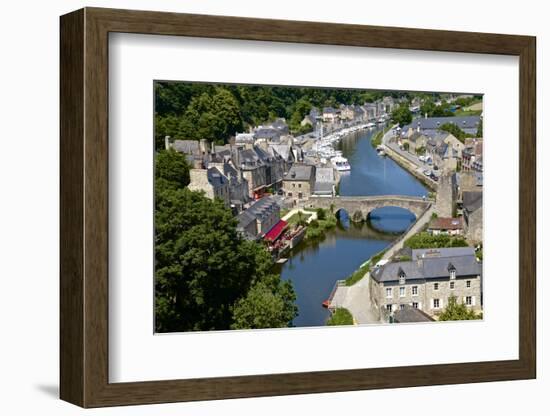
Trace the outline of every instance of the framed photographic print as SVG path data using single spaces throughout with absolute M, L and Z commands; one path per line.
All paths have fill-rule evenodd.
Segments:
M 155 403 L 523 379 L 536 377 L 535 288 L 535 116 L 535 37 L 89 8 L 61 16 L 61 398 L 84 407 Z

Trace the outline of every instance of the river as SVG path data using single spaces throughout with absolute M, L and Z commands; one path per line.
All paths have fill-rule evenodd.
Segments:
M 385 207 L 372 212 L 369 223 L 358 226 L 350 223 L 346 213 L 342 214 L 337 228 L 327 233 L 326 238 L 320 242 L 301 244 L 291 255 L 285 264 L 277 267 L 283 279 L 291 279 L 296 292 L 299 314 L 292 324 L 298 327 L 324 325 L 329 315 L 328 310 L 322 307 L 322 302 L 327 299 L 336 281 L 346 278 L 371 256 L 385 248 L 414 221 L 414 214 L 397 207 Z M 340 181 L 339 192 L 341 196 L 383 195 L 398 195 L 421 196 L 428 194 L 428 190 L 413 176 L 388 157 L 380 157 L 370 143 L 372 137 L 379 129 L 357 132 L 343 139 L 338 146 L 350 163 L 352 171 L 344 173 Z

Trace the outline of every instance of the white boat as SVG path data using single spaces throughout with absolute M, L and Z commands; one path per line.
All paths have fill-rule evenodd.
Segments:
M 387 155 L 386 154 L 385 151 L 384 146 L 380 145 L 378 146 L 377 146 L 376 150 L 378 154 L 378 155 L 383 156 Z
M 335 169 L 339 171 L 350 171 L 351 167 L 348 161 L 345 157 L 340 156 L 336 156 L 331 159 L 331 161 Z

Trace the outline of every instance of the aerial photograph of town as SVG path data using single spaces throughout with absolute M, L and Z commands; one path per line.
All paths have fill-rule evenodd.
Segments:
M 309 327 L 344 325 L 370 325 L 483 320 L 483 96 L 474 92 L 428 92 L 206 83 L 175 81 L 154 81 L 155 249 L 155 333 Z

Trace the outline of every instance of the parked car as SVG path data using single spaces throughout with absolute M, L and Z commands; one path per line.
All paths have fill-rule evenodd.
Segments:
M 428 176 L 433 180 L 437 182 L 439 178 L 432 172 L 431 175 Z
M 429 169 L 427 169 L 423 171 L 423 174 L 426 176 L 431 177 L 431 175 L 433 175 L 432 171 Z

